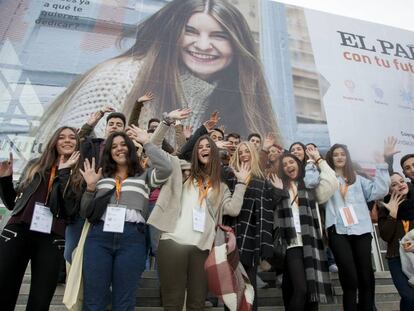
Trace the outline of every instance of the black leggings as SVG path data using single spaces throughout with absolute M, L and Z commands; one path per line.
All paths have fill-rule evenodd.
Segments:
M 329 245 L 334 255 L 338 269 L 339 278 L 343 293 L 343 305 L 344 311 L 367 310 L 373 310 L 374 306 L 374 292 L 373 287 L 375 283 L 371 258 L 371 245 L 372 237 L 371 233 L 367 233 L 360 235 L 344 235 L 336 233 L 335 227 L 333 226 L 328 229 Z
M 318 303 L 314 302 L 309 302 L 307 298 L 308 298 L 306 278 L 304 264 L 303 247 L 295 247 L 287 250 L 285 258 L 285 269 L 283 275 L 282 290 L 284 305 L 286 311 L 314 311 L 318 310 Z
M 64 239 L 54 234 L 47 234 L 30 231 L 28 225 L 20 224 L 10 224 L 5 227 L 0 237 L 0 309 L 6 311 L 13 311 L 17 300 L 23 277 L 29 261 L 31 261 L 31 283 L 29 296 L 26 310 L 37 311 L 43 311 L 48 310 L 57 284 L 64 248 Z

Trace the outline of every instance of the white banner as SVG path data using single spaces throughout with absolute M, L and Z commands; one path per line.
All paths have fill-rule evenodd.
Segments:
M 398 139 L 397 148 L 402 152 L 394 157 L 394 170 L 400 170 L 399 160 L 402 155 L 414 152 L 414 33 L 404 30 L 311 10 L 305 10 L 305 14 L 317 69 L 320 74 L 320 79 L 325 80 L 326 89 L 321 91 L 323 95 L 323 103 L 325 108 L 331 144 L 338 143 L 348 144 L 352 157 L 366 167 L 372 167 L 375 151 L 382 152 L 384 139 L 389 136 L 394 136 Z

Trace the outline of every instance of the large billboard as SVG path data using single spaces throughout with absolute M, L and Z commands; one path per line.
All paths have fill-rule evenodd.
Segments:
M 371 152 L 381 149 L 384 138 L 393 135 L 399 139 L 398 146 L 404 154 L 413 151 L 414 134 L 413 111 L 414 107 L 412 74 L 413 33 L 399 29 L 291 6 L 268 0 L 50 0 L 2 0 L 0 7 L 0 158 L 6 158 L 10 149 L 15 153 L 17 171 L 30 158 L 42 151 L 43 144 L 55 129 L 62 125 L 81 126 L 90 114 L 106 106 L 111 106 L 129 116 L 137 98 L 149 90 L 155 94 L 154 100 L 144 106 L 139 122 L 143 128 L 151 117 L 160 117 L 162 112 L 182 107 L 191 107 L 194 113 L 187 123 L 198 127 L 212 111 L 218 110 L 227 132 L 237 132 L 246 137 L 251 131 L 265 134 L 270 131 L 279 133 L 280 143 L 287 147 L 294 141 L 313 142 L 325 150 L 334 142 L 348 143 L 354 157 L 369 168 L 372 164 Z M 96 128 L 96 135 L 102 136 L 104 125 L 102 120 Z

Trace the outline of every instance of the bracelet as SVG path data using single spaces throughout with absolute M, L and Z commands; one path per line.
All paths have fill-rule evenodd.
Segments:
M 245 182 L 238 181 L 237 180 L 236 185 L 238 184 L 247 185 Z
M 174 119 L 169 117 L 167 112 L 164 112 L 163 115 L 163 122 L 167 125 L 169 126 L 175 123 L 175 120 Z
M 320 164 L 318 163 L 323 160 L 323 159 L 324 158 L 320 157 L 316 160 L 316 164 Z

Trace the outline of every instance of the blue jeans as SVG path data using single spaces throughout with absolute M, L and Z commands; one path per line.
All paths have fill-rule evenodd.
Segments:
M 101 311 L 106 309 L 108 302 L 102 297 L 108 297 L 112 296 L 112 311 L 121 311 L 134 310 L 139 279 L 145 267 L 146 252 L 145 231 L 145 225 L 141 223 L 140 224 L 125 222 L 124 233 L 117 233 L 103 232 L 103 221 L 98 224 L 91 226 L 85 243 L 83 264 L 84 292 L 84 296 L 83 311 Z M 112 294 L 110 294 L 110 288 L 112 285 Z
M 407 276 L 402 272 L 402 268 L 401 264 L 400 257 L 395 257 L 393 258 L 388 258 L 388 264 L 391 275 L 395 286 L 398 292 L 401 297 L 400 304 L 400 311 L 414 311 L 414 288 L 409 285 Z
M 65 237 L 65 244 L 64 257 L 67 262 L 71 263 L 72 261 L 72 256 L 73 250 L 77 247 L 83 227 L 85 221 L 82 217 L 78 216 L 74 222 L 66 226 Z

